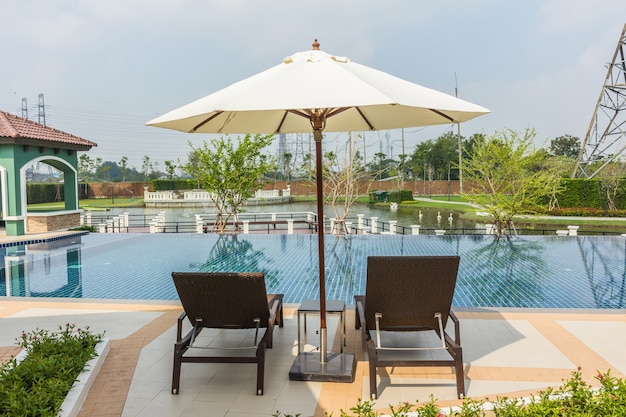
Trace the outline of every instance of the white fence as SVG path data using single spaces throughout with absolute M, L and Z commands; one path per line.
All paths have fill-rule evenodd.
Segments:
M 181 192 L 169 190 L 165 191 L 155 191 L 151 192 L 146 190 L 144 192 L 144 201 L 149 202 L 166 202 L 177 201 L 198 202 L 196 201 L 212 202 L 211 193 L 204 190 L 195 189 L 193 190 L 186 190 Z M 290 186 L 285 189 L 281 190 L 259 190 L 255 192 L 254 197 L 256 199 L 267 199 L 283 197 L 290 197 Z

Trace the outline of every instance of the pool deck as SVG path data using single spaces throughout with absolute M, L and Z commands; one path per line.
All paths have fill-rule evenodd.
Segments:
M 41 328 L 53 330 L 66 323 L 73 323 L 80 327 L 88 326 L 95 332 L 105 331 L 111 342 L 110 350 L 78 416 L 137 417 L 219 416 L 230 417 L 272 416 L 277 412 L 294 415 L 322 417 L 327 413 L 338 417 L 341 409 L 347 410 L 369 394 L 367 361 L 361 349 L 360 334 L 354 328 L 354 306 L 347 313 L 347 344 L 344 351 L 355 354 L 357 360 L 356 379 L 351 383 L 289 381 L 288 374 L 297 352 L 297 305 L 286 305 L 284 328 L 275 328 L 273 349 L 267 351 L 264 396 L 255 396 L 255 366 L 248 364 L 184 364 L 179 395 L 170 394 L 173 350 L 176 320 L 182 310 L 179 303 L 116 300 L 54 299 L 0 297 L 0 360 L 9 358 L 17 353 L 16 339 L 25 331 Z M 626 376 L 626 310 L 455 309 L 461 324 L 467 395 L 473 398 L 527 396 L 549 386 L 558 386 L 579 366 L 586 381 L 597 386 L 594 376 L 609 369 L 614 376 Z M 432 393 L 444 409 L 457 404 L 454 376 L 449 368 L 387 368 L 378 381 L 380 396 L 374 407 L 382 412 L 401 402 L 426 402 Z M 329 345 L 334 353 L 339 351 L 339 337 L 334 337 L 338 327 L 337 317 L 328 315 Z M 308 350 L 315 350 L 316 315 L 309 318 Z

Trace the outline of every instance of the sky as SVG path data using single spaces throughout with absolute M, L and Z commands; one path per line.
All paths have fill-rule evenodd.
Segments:
M 626 18 L 625 0 L 413 0 L 377 1 L 366 0 L 270 1 L 238 0 L 2 0 L 0 38 L 4 40 L 0 68 L 0 110 L 22 116 L 22 98 L 27 100 L 28 118 L 39 122 L 39 98 L 42 93 L 47 125 L 98 143 L 87 155 L 116 163 L 125 155 L 131 167 L 140 168 L 144 155 L 164 169 L 164 160 L 185 160 L 189 150 L 211 136 L 180 133 L 144 125 L 151 119 L 280 63 L 283 58 L 293 53 L 310 49 L 314 38 L 319 40 L 322 50 L 386 72 L 409 81 L 453 95 L 487 108 L 492 112 L 461 125 L 462 136 L 508 129 L 536 129 L 536 146 L 547 147 L 551 139 L 568 134 L 584 138 Z M 380 151 L 397 157 L 404 137 L 405 153 L 411 153 L 417 144 L 457 128 L 450 126 L 433 127 L 366 133 L 366 140 L 373 153 Z M 342 134 L 327 134 L 325 147 L 344 140 Z

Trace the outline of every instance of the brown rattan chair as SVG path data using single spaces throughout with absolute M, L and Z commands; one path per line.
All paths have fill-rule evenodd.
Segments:
M 377 396 L 376 372 L 378 367 L 451 366 L 456 375 L 456 385 L 459 398 L 465 395 L 465 386 L 459 321 L 451 310 L 452 302 L 460 260 L 459 256 L 369 256 L 367 262 L 366 295 L 355 296 L 356 306 L 355 326 L 361 329 L 363 349 L 367 349 L 370 379 L 370 394 L 374 400 Z M 401 347 L 387 345 L 389 332 L 423 332 L 432 331 L 439 337 L 437 346 L 425 346 L 406 345 L 407 334 L 399 335 L 405 344 Z M 437 358 L 426 357 L 418 352 L 407 352 L 413 355 L 408 358 L 400 358 L 400 354 L 408 351 L 439 349 L 448 351 Z M 454 338 L 447 333 L 446 326 L 448 318 L 452 320 L 454 327 Z M 381 358 L 383 353 L 391 358 Z M 382 352 L 388 350 L 394 352 Z
M 239 273 L 232 272 L 218 273 L 188 272 L 173 272 L 172 277 L 184 311 L 178 319 L 177 333 L 174 354 L 172 393 L 178 395 L 182 362 L 209 363 L 257 363 L 257 395 L 263 395 L 265 357 L 266 348 L 272 348 L 274 326 L 276 322 L 283 328 L 283 294 L 267 294 L 263 272 Z M 254 351 L 254 356 L 241 354 L 242 347 L 232 347 L 238 351 L 224 356 L 223 351 L 229 349 L 219 346 L 220 355 L 210 356 L 184 355 L 191 348 L 196 348 L 193 343 L 204 328 L 223 329 L 256 329 L 254 345 L 246 347 Z M 183 323 L 186 316 L 193 328 L 183 337 Z M 212 349 L 207 347 L 198 347 L 198 349 Z

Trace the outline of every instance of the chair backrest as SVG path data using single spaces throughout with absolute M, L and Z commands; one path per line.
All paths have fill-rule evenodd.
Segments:
M 255 317 L 260 319 L 259 327 L 264 328 L 268 326 L 268 320 L 270 315 L 264 276 L 263 272 L 251 272 L 247 273 L 237 272 L 173 272 L 172 277 L 182 305 L 192 325 L 199 319 L 202 320 L 202 327 L 215 328 L 256 328 Z
M 375 313 L 382 313 L 379 329 L 395 331 L 422 329 L 438 329 L 439 325 L 434 313 L 441 313 L 444 328 L 446 323 L 451 306 L 455 288 L 460 256 L 369 256 L 367 260 L 367 275 L 365 305 L 365 316 L 368 330 L 375 329 Z

